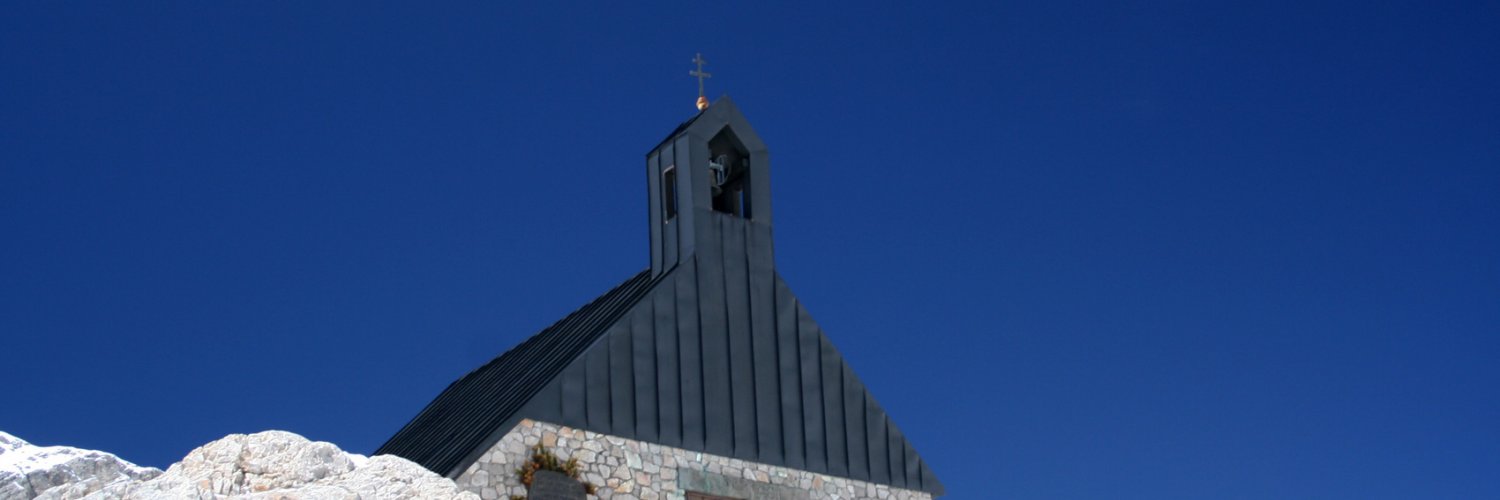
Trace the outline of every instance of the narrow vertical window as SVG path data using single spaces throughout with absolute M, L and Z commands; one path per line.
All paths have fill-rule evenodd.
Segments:
M 669 221 L 675 217 L 677 213 L 677 187 L 675 166 L 670 166 L 662 172 L 663 177 L 661 186 L 663 215 L 663 222 Z

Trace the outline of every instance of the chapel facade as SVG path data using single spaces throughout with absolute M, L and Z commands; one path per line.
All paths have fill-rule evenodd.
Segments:
M 775 270 L 769 152 L 731 99 L 724 97 L 710 104 L 701 99 L 699 113 L 678 127 L 645 156 L 651 250 L 648 268 L 453 383 L 374 453 L 400 455 L 451 479 L 485 499 L 585 494 L 530 491 L 516 471 L 540 450 L 577 463 L 576 480 L 590 485 L 589 499 L 929 499 L 944 494 L 943 486 Z

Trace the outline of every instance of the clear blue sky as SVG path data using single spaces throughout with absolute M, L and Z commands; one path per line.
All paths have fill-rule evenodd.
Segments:
M 1090 3 L 770 6 L 761 2 L 644 7 L 618 2 L 442 5 L 283 2 L 5 3 L 0 16 L 0 428 L 34 442 L 105 449 L 159 467 L 224 434 L 282 428 L 368 454 L 451 381 L 648 265 L 643 154 L 691 113 L 697 85 L 686 74 L 696 51 L 710 61 L 710 95 L 731 94 L 772 150 L 778 268 L 950 490 L 951 498 L 1500 498 L 1500 68 L 1500 5 L 1418 2 Z

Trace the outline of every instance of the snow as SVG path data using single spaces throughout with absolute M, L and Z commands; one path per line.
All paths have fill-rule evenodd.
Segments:
M 197 448 L 166 471 L 137 466 L 108 453 L 62 446 L 38 447 L 0 431 L 0 500 L 145 500 L 219 498 L 228 499 L 269 498 L 409 498 L 441 500 L 479 500 L 478 494 L 462 491 L 454 482 L 405 459 L 392 456 L 369 457 L 348 453 L 327 442 L 315 442 L 289 432 L 269 431 L 248 435 L 235 433 Z
M 128 469 L 138 473 L 146 473 L 154 469 L 138 466 L 108 453 L 63 446 L 51 446 L 43 447 L 35 446 L 10 434 L 0 431 L 0 449 L 5 449 L 0 454 L 0 467 L 19 469 L 23 474 L 60 467 L 78 459 L 97 460 L 111 460 L 118 461 Z

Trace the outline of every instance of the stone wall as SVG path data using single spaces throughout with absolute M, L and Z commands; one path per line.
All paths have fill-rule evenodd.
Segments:
M 528 457 L 530 448 L 539 443 L 562 459 L 577 458 L 583 470 L 582 479 L 598 488 L 594 498 L 617 500 L 683 500 L 688 491 L 741 499 L 832 500 L 856 499 L 899 500 L 931 500 L 928 493 L 712 455 L 529 420 L 524 420 L 456 479 L 460 487 L 480 495 L 483 500 L 504 499 L 527 493 L 515 472 Z

